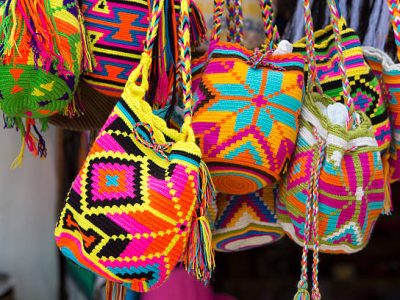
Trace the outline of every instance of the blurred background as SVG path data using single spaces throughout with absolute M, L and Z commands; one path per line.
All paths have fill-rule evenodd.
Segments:
M 23 299 L 36 300 L 51 299 L 102 299 L 104 282 L 90 273 L 78 268 L 64 260 L 56 249 L 53 237 L 53 232 L 58 212 L 64 200 L 67 191 L 76 174 L 95 133 L 91 132 L 76 132 L 51 128 L 45 133 L 49 156 L 45 160 L 33 159 L 30 155 L 26 155 L 23 168 L 11 171 L 9 167 L 19 149 L 15 139 L 15 133 L 7 130 L 0 130 L 1 157 L 0 162 L 0 300 Z M 390 300 L 400 299 L 400 190 L 399 186 L 393 186 L 393 197 L 395 212 L 390 216 L 382 216 L 379 220 L 368 247 L 360 253 L 352 255 L 332 255 L 320 254 L 320 278 L 321 290 L 325 300 L 337 299 L 346 300 Z M 247 300 L 292 299 L 296 291 L 296 287 L 300 272 L 301 249 L 286 237 L 276 243 L 248 251 L 228 254 L 217 253 L 217 270 L 211 285 L 213 290 L 219 295 L 231 295 L 230 299 Z M 363 1 L 368 4 L 369 9 L 360 10 L 357 14 L 347 15 L 348 20 L 354 23 L 358 17 L 358 29 L 361 39 L 367 44 L 377 43 L 386 49 L 389 53 L 393 52 L 393 36 L 379 42 L 379 34 L 372 37 L 368 30 L 374 9 L 386 1 Z M 258 0 L 243 0 L 246 45 L 251 48 L 259 44 L 263 36 L 263 26 L 259 14 Z M 290 20 L 295 11 L 297 1 L 275 1 L 277 24 L 281 33 L 296 39 L 301 32 L 290 26 Z M 316 1 L 313 10 L 316 28 L 322 28 L 327 22 L 324 1 Z M 197 0 L 204 12 L 208 26 L 212 21 L 212 1 Z M 139 295 L 129 294 L 130 299 L 138 299 Z M 164 295 L 165 300 L 174 299 Z M 353 1 L 341 1 L 349 4 Z

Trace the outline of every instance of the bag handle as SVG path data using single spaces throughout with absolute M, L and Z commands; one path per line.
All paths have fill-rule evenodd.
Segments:
M 335 0 L 327 0 L 330 13 L 331 21 L 339 59 L 339 71 L 341 75 L 343 93 L 344 103 L 348 110 L 346 125 L 347 130 L 351 129 L 353 122 L 353 117 L 355 109 L 354 106 L 354 101 L 351 95 L 351 89 L 348 77 L 346 72 L 345 61 L 342 39 L 340 32 L 339 25 L 341 17 Z M 311 13 L 310 0 L 304 0 L 304 16 L 306 23 L 305 27 L 306 39 L 306 48 L 308 65 L 309 69 L 307 90 L 311 91 L 314 85 L 320 93 L 322 93 L 322 89 L 318 79 L 316 65 L 315 42 L 313 24 Z
M 242 7 L 241 0 L 228 0 L 228 6 L 227 21 L 229 30 L 229 34 L 227 39 L 230 43 L 233 39 L 236 43 L 243 44 L 243 11 Z M 264 26 L 264 33 L 266 37 L 266 43 L 271 51 L 276 48 L 280 40 L 280 36 L 276 25 L 274 22 L 274 13 L 271 1 L 269 0 L 259 0 Z
M 148 115 L 155 120 L 156 123 L 163 123 L 158 126 L 160 130 L 168 132 L 180 140 L 191 142 L 195 142 L 194 133 L 191 126 L 192 120 L 192 111 L 193 103 L 191 89 L 192 82 L 191 73 L 190 27 L 189 24 L 189 9 L 187 1 L 182 1 L 181 8 L 182 12 L 181 21 L 179 27 L 179 33 L 178 42 L 180 46 L 179 59 L 179 65 L 178 69 L 181 73 L 182 94 L 184 107 L 184 122 L 181 128 L 182 136 L 173 130 L 167 128 L 165 121 L 158 117 L 153 115 L 152 109 L 149 104 L 145 101 L 145 96 L 149 89 L 149 72 L 152 61 L 153 50 L 159 26 L 160 18 L 163 12 L 165 0 L 154 0 L 149 25 L 144 44 L 144 48 L 139 65 L 133 70 L 128 79 L 124 89 L 123 96 L 124 99 L 134 99 L 130 101 L 139 101 L 143 113 Z M 139 85 L 138 80 L 141 79 Z
M 313 135 L 316 140 L 316 146 L 318 153 L 318 162 L 314 168 L 312 168 L 308 188 L 308 198 L 306 204 L 303 247 L 301 267 L 301 277 L 298 286 L 298 290 L 293 300 L 310 299 L 310 295 L 308 291 L 308 277 L 307 273 L 308 261 L 308 252 L 309 244 L 312 243 L 313 254 L 312 271 L 312 287 L 311 300 L 321 300 L 321 295 L 319 289 L 318 275 L 319 253 L 319 222 L 318 218 L 319 212 L 319 188 L 318 183 L 323 163 L 325 157 L 326 145 L 325 141 L 321 138 L 316 128 L 313 128 Z M 340 14 L 335 0 L 327 0 L 329 8 L 334 35 L 339 58 L 339 69 L 341 74 L 345 103 L 348 109 L 348 116 L 346 122 L 346 127 L 348 131 L 352 126 L 352 116 L 354 112 L 354 104 L 350 94 L 350 87 L 348 78 L 346 72 L 341 37 L 339 27 Z M 309 68 L 307 91 L 310 93 L 315 86 L 321 94 L 322 90 L 317 75 L 316 60 L 314 31 L 311 10 L 310 0 L 303 0 L 306 40 L 307 63 Z
M 388 8 L 391 16 L 391 20 L 393 28 L 395 40 L 395 42 L 397 46 L 397 56 L 400 61 L 400 1 L 398 0 L 387 0 Z
M 226 0 L 228 1 L 227 5 L 227 9 L 228 9 L 226 18 L 227 20 L 227 24 L 229 31 L 229 33 L 227 37 L 227 41 L 230 42 L 234 42 L 240 44 L 243 42 L 243 27 L 244 29 L 243 22 L 243 12 L 241 2 L 241 0 Z
M 234 41 L 237 43 L 243 43 L 243 13 L 241 0 L 227 0 L 227 22 L 229 31 L 228 40 L 229 42 Z M 270 0 L 259 0 L 264 26 L 264 31 L 267 43 L 270 49 L 274 49 L 280 40 L 279 33 L 275 24 L 274 24 L 272 4 Z M 225 4 L 225 0 L 214 0 L 213 27 L 213 31 L 211 37 L 211 41 L 219 42 L 222 29 L 221 23 Z

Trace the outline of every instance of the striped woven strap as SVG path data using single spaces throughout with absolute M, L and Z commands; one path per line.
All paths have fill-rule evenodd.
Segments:
M 315 45 L 314 28 L 313 21 L 311 13 L 311 7 L 310 0 L 304 0 L 303 2 L 304 12 L 305 28 L 306 46 L 308 70 L 308 84 L 307 89 L 311 92 L 314 86 L 318 87 L 318 90 L 321 94 L 322 92 L 317 74 L 316 59 L 315 49 Z
M 400 0 L 387 0 L 388 8 L 391 16 L 391 20 L 393 28 L 395 40 L 397 48 L 397 56 L 400 61 Z
M 280 40 L 279 32 L 275 23 L 273 7 L 272 6 L 272 2 L 269 0 L 258 0 L 260 1 L 260 5 L 262 12 L 262 16 L 264 24 L 264 30 L 266 38 L 267 44 L 268 44 L 270 49 L 272 49 L 276 47 Z
M 351 95 L 351 89 L 345 66 L 345 60 L 341 34 L 339 27 L 340 19 L 340 14 L 335 0 L 327 0 L 331 18 L 331 22 L 333 29 L 339 60 L 339 70 L 341 75 L 344 101 L 348 110 L 348 114 L 346 124 L 347 129 L 351 128 L 353 123 L 354 105 L 354 101 Z M 306 39 L 306 48 L 308 60 L 309 72 L 309 78 L 308 87 L 317 86 L 321 91 L 318 79 L 316 66 L 315 43 L 313 25 L 310 2 L 309 0 L 303 0 L 304 7 L 304 11 Z
M 182 94 L 184 106 L 184 122 L 181 129 L 182 132 L 187 135 L 187 139 L 194 142 L 194 134 L 191 126 L 192 120 L 192 107 L 193 107 L 192 90 L 191 58 L 190 35 L 189 5 L 189 0 L 182 0 L 181 4 L 181 8 L 179 30 L 179 44 L 180 52 L 179 54 L 180 66 L 182 90 Z
M 348 131 L 352 127 L 353 121 L 353 115 L 355 110 L 354 105 L 354 101 L 351 95 L 351 89 L 348 77 L 346 72 L 345 63 L 344 51 L 339 27 L 340 15 L 337 5 L 335 0 L 328 0 L 328 4 L 330 12 L 332 25 L 337 49 L 339 58 L 339 68 L 341 75 L 343 91 L 343 95 L 345 103 L 348 109 L 348 114 L 346 124 Z
M 227 0 L 227 25 L 229 32 L 227 39 L 229 42 L 243 43 L 243 31 L 244 27 L 242 1 L 240 0 Z M 266 43 L 270 49 L 274 49 L 280 40 L 279 33 L 274 22 L 272 2 L 269 0 L 259 0 L 264 26 L 264 31 L 266 38 Z M 213 29 L 212 40 L 219 41 L 221 32 L 221 25 L 225 2 L 223 1 L 214 1 L 214 12 Z
M 135 99 L 135 101 L 144 101 L 145 94 L 146 94 L 149 88 L 149 72 L 152 61 L 152 54 L 156 37 L 158 32 L 159 24 L 161 16 L 163 12 L 164 4 L 164 0 L 154 0 L 149 24 L 144 45 L 144 49 L 142 53 L 140 62 L 138 66 L 133 70 L 128 79 L 124 89 L 124 93 L 129 92 L 127 93 L 131 94 L 135 91 L 138 96 L 143 99 Z M 141 85 L 136 84 L 141 76 Z
M 227 39 L 228 42 L 243 43 L 243 32 L 244 28 L 243 23 L 243 12 L 242 7 L 241 0 L 228 0 L 227 7 L 227 25 L 229 32 Z

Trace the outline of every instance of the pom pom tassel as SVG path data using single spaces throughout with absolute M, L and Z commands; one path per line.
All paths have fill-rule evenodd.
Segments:
M 191 229 L 189 236 L 187 249 L 184 263 L 186 268 L 187 272 L 195 276 L 197 279 L 202 281 L 206 284 L 208 284 L 212 275 L 215 265 L 214 253 L 212 246 L 212 234 L 209 222 L 205 216 L 205 213 L 208 205 L 212 202 L 216 195 L 214 186 L 211 180 L 211 177 L 207 167 L 204 162 L 201 162 L 199 173 L 200 183 L 200 187 L 198 195 L 198 199 L 195 210 L 195 214 Z

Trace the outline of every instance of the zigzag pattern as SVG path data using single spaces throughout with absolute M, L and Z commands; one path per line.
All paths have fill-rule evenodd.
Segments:
M 88 32 L 89 42 L 96 61 L 95 69 L 92 73 L 85 75 L 85 79 L 95 88 L 110 96 L 119 97 L 128 78 L 133 69 L 138 65 L 140 59 L 140 55 L 144 48 L 144 44 L 146 37 L 147 28 L 149 27 L 149 15 L 147 1 L 142 0 L 128 1 L 96 0 L 83 0 L 83 8 L 86 28 Z
M 340 33 L 342 41 L 346 73 L 349 79 L 351 89 L 350 93 L 354 101 L 355 108 L 366 113 L 371 120 L 374 127 L 375 136 L 381 151 L 387 150 L 390 144 L 391 136 L 387 129 L 389 125 L 389 116 L 384 99 L 382 90 L 378 80 L 366 62 L 363 54 L 360 41 L 356 33 L 352 29 L 348 28 L 343 18 L 339 25 Z M 315 32 L 315 49 L 317 61 L 317 70 L 318 78 L 322 86 L 324 93 L 332 98 L 336 101 L 344 102 L 342 82 L 342 78 L 339 67 L 339 58 L 333 32 L 333 26 L 327 26 L 326 28 Z M 293 52 L 306 55 L 306 39 L 305 37 L 293 45 Z
M 195 104 L 193 120 L 193 127 L 196 137 L 203 152 L 203 159 L 208 164 L 216 189 L 220 192 L 228 194 L 245 194 L 253 192 L 280 179 L 281 174 L 290 158 L 295 144 L 303 94 L 303 57 L 296 55 L 281 55 L 268 57 L 271 65 L 276 65 L 277 69 L 261 67 L 255 68 L 250 67 L 248 62 L 253 53 L 239 45 L 224 43 L 218 43 L 210 48 L 209 61 L 194 96 Z
M 377 49 L 369 47 L 364 47 L 363 51 L 368 62 L 375 75 L 380 81 L 383 88 L 385 100 L 389 107 L 390 123 L 387 129 L 391 133 L 393 138 L 390 149 L 391 182 L 400 180 L 400 79 L 400 64 L 395 64 L 387 54 Z
M 247 195 L 232 195 L 218 194 L 217 201 L 218 211 L 213 234 L 213 243 L 216 250 L 225 252 L 238 251 L 258 247 L 265 244 L 274 242 L 283 237 L 284 233 L 282 229 L 277 225 L 277 219 L 275 215 L 275 201 L 272 187 L 267 187 L 263 189 Z
M 311 170 L 317 167 L 318 155 L 317 141 L 314 136 L 315 130 L 325 142 L 326 148 L 325 157 L 318 182 L 318 190 L 319 194 L 318 203 L 319 207 L 318 220 L 319 225 L 318 232 L 320 239 L 320 251 L 334 253 L 351 253 L 356 252 L 364 248 L 368 242 L 375 223 L 383 208 L 384 198 L 384 178 L 381 157 L 373 133 L 369 131 L 370 123 L 365 115 L 361 115 L 362 122 L 358 128 L 349 133 L 344 127 L 337 126 L 333 129 L 321 112 L 320 106 L 326 107 L 334 101 L 330 98 L 319 96 L 312 97 L 307 94 L 300 119 L 300 129 L 296 148 L 286 176 L 280 186 L 277 210 L 279 222 L 289 236 L 302 247 L 304 239 L 304 226 L 306 215 L 306 203 L 311 193 L 309 183 Z

